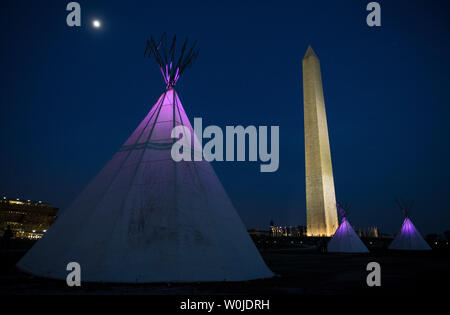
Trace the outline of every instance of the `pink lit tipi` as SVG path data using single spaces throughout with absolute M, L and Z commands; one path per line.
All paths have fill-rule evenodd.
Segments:
M 185 41 L 178 61 L 174 61 L 175 37 L 168 51 L 164 37 L 157 43 L 152 38 L 147 43 L 146 56 L 152 55 L 159 65 L 166 83 L 166 89 L 137 128 L 110 161 L 66 210 L 58 218 L 42 239 L 37 242 L 18 263 L 19 269 L 38 276 L 65 280 L 69 272 L 65 269 L 69 262 L 78 262 L 81 267 L 81 281 L 134 283 L 165 282 L 235 281 L 272 277 L 273 273 L 268 269 L 210 164 L 205 161 L 187 161 L 175 162 L 171 156 L 172 145 L 177 139 L 171 139 L 171 131 L 176 126 L 182 125 L 188 129 L 194 139 L 191 151 L 200 150 L 190 123 L 174 86 L 182 72 L 191 64 L 197 55 L 192 48 L 187 52 Z

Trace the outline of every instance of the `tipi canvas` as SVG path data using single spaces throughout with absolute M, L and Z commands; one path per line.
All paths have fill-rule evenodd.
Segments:
M 336 231 L 332 238 L 329 242 L 327 248 L 328 252 L 356 253 L 366 253 L 370 252 L 355 232 L 348 221 L 344 216 L 341 224 Z
M 166 46 L 162 39 L 158 44 L 152 40 L 148 44 L 162 70 L 166 85 L 166 89 L 137 128 L 110 161 L 76 199 L 69 208 L 64 211 L 49 230 L 17 264 L 20 269 L 38 276 L 60 279 L 67 279 L 66 265 L 70 262 L 78 262 L 81 267 L 81 281 L 106 282 L 186 282 L 209 281 L 237 281 L 271 277 L 273 273 L 268 268 L 259 253 L 210 164 L 205 161 L 187 161 L 175 162 L 171 155 L 172 144 L 177 140 L 170 137 L 174 126 L 183 126 L 190 131 L 194 141 L 191 150 L 200 150 L 192 128 L 174 86 L 184 68 L 192 62 L 197 53 L 184 53 L 185 44 L 179 61 L 173 61 L 174 40 L 170 51 L 162 57 L 159 50 Z
M 431 248 L 423 238 L 415 227 L 411 220 L 407 216 L 403 223 L 400 231 L 389 246 L 389 249 L 396 250 L 431 250 Z

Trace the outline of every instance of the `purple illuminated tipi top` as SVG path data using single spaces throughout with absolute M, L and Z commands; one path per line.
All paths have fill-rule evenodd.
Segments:
M 171 132 L 176 125 L 181 125 L 191 132 L 192 141 L 191 151 L 201 150 L 174 86 L 184 69 L 191 64 L 197 54 L 192 48 L 185 54 L 186 42 L 183 46 L 178 61 L 173 61 L 175 38 L 167 52 L 164 37 L 158 44 L 151 38 L 147 46 L 146 55 L 151 52 L 161 68 L 167 87 L 143 120 L 118 151 L 68 208 L 64 210 L 42 239 L 37 242 L 17 264 L 20 269 L 42 277 L 67 279 L 67 262 L 76 262 L 81 264 L 83 281 L 137 283 L 150 282 L 238 281 L 272 277 L 273 273 L 269 270 L 249 236 L 243 223 L 210 164 L 205 161 L 173 161 L 171 154 L 172 143 Z
M 165 32 L 158 42 L 151 37 L 147 41 L 147 45 L 144 54 L 144 56 L 155 59 L 160 68 L 166 84 L 166 89 L 173 88 L 181 75 L 188 67 L 190 67 L 198 56 L 199 50 L 195 50 L 196 42 L 187 50 L 188 40 L 186 37 L 178 57 L 175 53 L 176 37 L 175 35 L 168 48 L 168 43 Z

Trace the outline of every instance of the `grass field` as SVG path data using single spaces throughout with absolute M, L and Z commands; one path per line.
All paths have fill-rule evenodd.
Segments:
M 173 283 L 128 285 L 127 284 L 82 283 L 82 287 L 68 288 L 65 282 L 38 278 L 21 272 L 15 268 L 15 264 L 27 250 L 27 244 L 17 248 L 0 251 L 0 295 L 21 294 L 143 294 L 166 295 L 258 295 L 270 296 L 275 295 L 332 295 L 336 294 L 369 295 L 405 295 L 416 294 L 439 295 L 446 294 L 442 287 L 450 283 L 450 274 L 449 270 L 450 254 L 449 249 L 437 249 L 427 252 L 395 252 L 380 250 L 365 255 L 324 254 L 312 250 L 290 249 L 263 249 L 261 253 L 267 264 L 277 276 L 271 279 L 231 283 L 193 283 L 185 284 Z M 366 283 L 367 272 L 366 267 L 371 260 L 381 264 L 381 287 L 368 287 Z

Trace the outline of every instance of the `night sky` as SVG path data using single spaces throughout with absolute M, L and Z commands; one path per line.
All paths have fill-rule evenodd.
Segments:
M 67 27 L 67 1 L 0 0 L 1 57 L 0 62 L 0 117 L 1 121 L 0 194 L 15 198 L 45 200 L 61 208 L 66 207 L 109 160 L 145 116 L 164 89 L 163 79 L 154 60 L 144 58 L 145 41 L 151 35 L 160 36 L 163 32 L 198 40 L 201 53 L 193 67 L 184 73 L 176 87 L 189 118 L 203 117 L 203 125 L 280 125 L 280 167 L 276 173 L 259 173 L 260 162 L 214 162 L 213 166 L 247 227 L 266 228 L 271 219 L 282 225 L 306 225 L 304 154 L 303 107 L 301 61 L 309 43 L 313 47 L 321 63 L 337 199 L 351 204 L 348 219 L 356 227 L 378 226 L 384 232 L 393 233 L 399 229 L 403 218 L 394 201 L 395 197 L 415 200 L 412 220 L 422 233 L 439 232 L 450 229 L 450 151 L 449 147 L 450 85 L 449 1 L 381 1 L 382 26 L 371 28 L 366 25 L 366 1 L 223 1 L 220 5 L 213 1 L 79 1 L 82 11 L 82 27 Z M 94 29 L 90 24 L 95 17 L 102 21 L 102 28 Z

